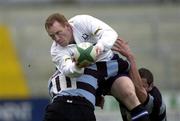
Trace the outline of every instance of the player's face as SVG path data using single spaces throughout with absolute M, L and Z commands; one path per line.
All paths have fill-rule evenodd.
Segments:
M 144 87 L 147 92 L 151 91 L 152 87 L 152 85 L 150 85 L 147 83 L 147 79 L 146 78 L 142 78 L 143 84 Z
M 73 42 L 73 37 L 72 30 L 70 24 L 66 23 L 64 27 L 61 23 L 60 23 L 56 21 L 55 21 L 52 26 L 51 25 L 47 31 L 49 35 L 55 42 L 64 47 L 65 46 L 67 46 L 72 40 Z

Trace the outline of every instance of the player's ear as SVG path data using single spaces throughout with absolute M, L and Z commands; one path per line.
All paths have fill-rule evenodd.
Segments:
M 65 26 L 70 32 L 72 30 L 71 25 L 67 22 L 65 22 L 64 26 L 65 24 L 64 28 Z

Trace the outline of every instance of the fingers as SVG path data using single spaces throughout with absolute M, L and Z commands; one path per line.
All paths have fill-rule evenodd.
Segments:
M 122 51 L 121 50 L 123 46 L 123 41 L 122 40 L 118 38 L 114 44 L 112 48 L 112 50 L 118 51 Z
M 118 45 L 121 45 L 123 41 L 122 40 L 118 38 L 115 43 Z
M 121 45 L 116 43 L 115 43 L 112 48 L 114 50 L 119 51 L 121 49 Z
M 117 45 L 114 45 L 112 48 L 112 50 L 116 51 L 120 51 L 121 49 L 121 47 Z
M 123 55 L 125 55 L 129 53 L 129 49 L 128 42 L 123 40 L 124 39 L 118 38 L 114 44 L 112 48 L 113 51 L 116 51 Z
M 115 47 L 124 48 L 122 47 L 128 46 L 128 41 L 124 41 L 123 39 L 118 38 L 114 44 Z
M 96 46 L 96 57 L 98 57 L 102 52 L 101 48 L 100 48 Z
M 128 41 L 126 41 L 120 38 L 118 38 L 116 42 L 119 44 L 128 44 Z

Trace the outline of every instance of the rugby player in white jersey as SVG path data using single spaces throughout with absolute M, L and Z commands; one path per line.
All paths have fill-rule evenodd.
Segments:
M 68 82 L 75 83 L 74 86 L 67 86 L 62 89 L 58 94 L 53 97 L 53 102 L 62 101 L 65 99 L 65 104 L 69 106 L 69 102 L 70 103 L 74 113 L 73 116 L 76 115 L 75 117 L 82 116 L 77 113 L 79 108 L 75 107 L 74 102 L 78 102 L 76 97 L 84 97 L 87 101 L 91 102 L 94 107 L 95 105 L 95 97 L 97 88 L 100 88 L 100 90 L 106 90 L 103 94 L 109 93 L 119 100 L 130 110 L 132 117 L 132 121 L 148 121 L 148 113 L 142 106 L 136 95 L 134 86 L 131 80 L 127 75 L 129 67 L 128 62 L 123 60 L 113 53 L 111 49 L 118 36 L 116 32 L 108 25 L 98 19 L 88 15 L 78 15 L 72 18 L 68 21 L 62 14 L 56 13 L 49 16 L 46 21 L 45 26 L 47 32 L 52 39 L 53 43 L 51 47 L 51 53 L 52 59 L 58 71 L 63 74 Z M 97 56 L 96 63 L 83 68 L 79 68 L 76 62 L 74 62 L 73 55 L 75 54 L 73 50 L 76 44 L 80 43 L 83 42 L 89 42 L 93 44 L 96 48 Z M 54 117 L 62 119 L 65 117 L 73 118 L 65 115 L 67 110 L 62 111 L 57 114 L 57 110 L 63 110 L 64 106 L 56 106 L 57 104 L 52 103 L 52 105 L 47 107 L 45 117 L 45 121 L 49 121 Z M 93 121 L 96 119 L 90 119 L 86 121 Z M 56 113 L 52 113 L 54 110 Z M 61 113 L 64 112 L 64 114 Z M 68 121 L 68 119 L 65 120 Z

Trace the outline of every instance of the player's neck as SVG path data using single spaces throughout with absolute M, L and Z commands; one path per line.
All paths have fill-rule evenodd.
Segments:
M 75 40 L 74 39 L 68 44 L 76 44 Z

